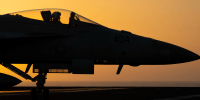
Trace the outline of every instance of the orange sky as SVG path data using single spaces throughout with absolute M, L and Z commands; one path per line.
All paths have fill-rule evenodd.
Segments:
M 107 27 L 119 30 L 126 30 L 131 32 L 135 34 L 160 40 L 174 44 L 182 47 L 192 51 L 200 55 L 200 14 L 200 0 L 30 0 L 5 0 L 1 1 L 0 8 L 0 14 L 2 14 L 25 10 L 47 8 L 58 8 L 71 10 L 96 22 Z M 196 61 L 181 64 L 169 65 L 142 65 L 138 67 L 125 66 L 122 70 L 120 75 L 116 75 L 117 67 L 119 66 L 113 65 L 107 65 L 105 66 L 95 65 L 95 75 L 84 75 L 62 74 L 47 74 L 48 81 L 200 81 L 200 75 L 199 70 L 200 60 Z M 0 72 L 12 75 L 24 81 L 24 79 L 12 72 L 5 68 L 0 65 Z M 15 65 L 19 68 L 25 71 L 25 65 Z M 36 76 L 36 74 L 32 74 L 32 69 L 28 72 L 32 76 Z

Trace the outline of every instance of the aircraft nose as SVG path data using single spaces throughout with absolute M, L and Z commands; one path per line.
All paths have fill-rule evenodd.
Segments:
M 178 46 L 171 44 L 156 40 L 153 40 L 152 45 L 153 47 L 154 57 L 163 64 L 169 64 L 182 63 L 192 61 L 199 59 L 200 59 L 200 56 L 188 50 Z
M 176 46 L 174 47 L 170 50 L 172 53 L 173 60 L 174 59 L 178 60 L 176 59 L 178 59 L 183 62 L 193 61 L 199 59 L 200 57 L 200 56 L 190 51 L 180 47 Z

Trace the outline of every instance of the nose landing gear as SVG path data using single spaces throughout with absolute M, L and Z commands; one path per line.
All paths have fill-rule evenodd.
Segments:
M 30 96 L 31 96 L 31 100 L 37 100 L 38 94 L 39 96 L 44 98 L 44 100 L 49 100 L 49 89 L 48 89 L 44 87 L 45 81 L 47 79 L 46 77 L 48 70 L 49 69 L 39 69 L 39 73 L 36 77 L 32 78 L 31 76 L 27 74 L 31 66 L 31 64 L 28 64 L 27 67 L 26 71 L 24 72 L 21 70 L 17 68 L 10 63 L 2 63 L 3 66 L 14 72 L 24 78 L 27 79 L 31 80 L 32 82 L 36 82 L 37 80 L 36 86 L 37 84 L 37 88 L 33 88 L 31 91 Z
M 47 71 L 48 70 L 39 70 L 39 75 L 38 75 L 34 78 L 32 79 L 38 82 L 36 83 L 37 87 L 38 88 L 33 88 L 31 91 L 31 95 L 30 93 L 31 97 L 31 100 L 37 100 L 37 96 L 39 95 L 39 97 L 43 97 L 44 99 L 45 100 L 49 100 L 49 89 L 45 88 L 44 83 L 45 85 L 45 81 L 47 78 L 46 79 Z

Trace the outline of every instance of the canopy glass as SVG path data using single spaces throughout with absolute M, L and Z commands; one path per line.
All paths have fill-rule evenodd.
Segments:
M 29 19 L 34 19 L 43 21 L 47 21 L 54 22 L 59 21 L 59 23 L 64 24 L 69 24 L 70 19 L 73 19 L 75 23 L 76 22 L 80 22 L 92 24 L 96 25 L 101 26 L 101 25 L 93 21 L 82 16 L 71 11 L 63 9 L 58 9 L 48 8 L 46 9 L 40 9 L 30 10 L 22 11 L 11 13 L 8 14 L 13 15 L 20 15 L 24 17 L 31 18 Z M 73 16 L 72 12 L 73 13 L 75 14 Z

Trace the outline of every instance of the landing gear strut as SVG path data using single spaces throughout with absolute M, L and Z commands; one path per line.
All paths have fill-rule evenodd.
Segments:
M 44 70 L 40 69 L 39 71 L 39 75 L 38 75 L 34 78 L 33 79 L 37 81 L 36 86 L 37 84 L 37 88 L 33 88 L 31 91 L 31 100 L 37 100 L 37 95 L 39 95 L 39 97 L 43 97 L 44 99 L 45 100 L 49 100 L 49 89 L 45 88 L 44 84 L 45 84 L 47 77 L 46 79 L 47 71 L 48 70 Z
M 32 82 L 36 82 L 37 80 L 36 86 L 37 84 L 37 88 L 33 88 L 31 91 L 30 96 L 31 94 L 31 100 L 37 100 L 37 96 L 39 93 L 39 96 L 44 98 L 44 100 L 49 100 L 49 89 L 48 89 L 44 87 L 45 81 L 47 79 L 46 77 L 48 70 L 46 69 L 47 70 L 43 69 L 39 69 L 39 75 L 35 76 L 37 77 L 32 78 L 31 76 L 27 74 L 32 64 L 28 64 L 25 72 L 24 72 L 21 70 L 17 68 L 10 63 L 2 63 L 3 66 L 14 72 L 24 78 L 27 79 L 31 80 Z

